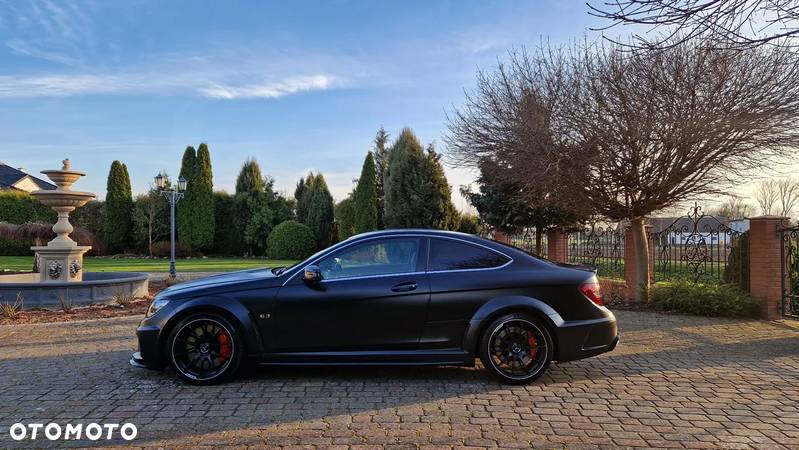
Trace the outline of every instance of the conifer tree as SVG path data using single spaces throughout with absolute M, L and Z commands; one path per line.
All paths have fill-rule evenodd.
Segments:
M 305 224 L 306 220 L 306 207 L 307 203 L 305 195 L 306 193 L 306 181 L 304 178 L 300 178 L 295 189 L 294 197 L 296 204 L 296 217 L 298 222 Z
M 114 161 L 111 165 L 107 181 L 106 210 L 104 232 L 106 242 L 113 253 L 124 251 L 131 242 L 133 203 L 130 179 L 126 165 L 118 161 Z
M 379 229 L 385 228 L 385 224 L 383 216 L 385 204 L 385 189 L 384 187 L 385 177 L 388 165 L 388 155 L 389 151 L 388 146 L 389 135 L 382 126 L 375 136 L 373 153 L 376 172 L 376 188 L 378 203 L 377 202 L 378 224 Z
M 312 173 L 306 181 L 308 191 L 304 196 L 308 197 L 306 224 L 313 231 L 316 238 L 318 248 L 324 248 L 332 244 L 334 238 L 333 234 L 334 213 L 333 200 L 323 176 L 320 172 L 313 177 Z M 309 186 L 308 180 L 312 180 Z
M 213 182 L 212 170 L 210 152 L 206 143 L 201 143 L 197 151 L 197 158 L 195 179 L 193 180 L 195 185 L 193 211 L 195 215 L 192 230 L 192 239 L 193 247 L 203 251 L 207 251 L 212 249 L 215 229 L 215 220 Z
M 429 144 L 426 153 L 427 160 L 426 169 L 426 176 L 429 183 L 425 185 L 428 189 L 428 197 L 435 210 L 440 211 L 440 216 L 434 220 L 433 226 L 437 228 L 451 230 L 458 230 L 460 223 L 460 214 L 455 207 L 451 199 L 451 188 L 447 181 L 446 176 L 441 163 L 441 155 L 435 151 L 433 144 Z
M 336 204 L 334 208 L 334 213 L 337 235 L 339 241 L 342 241 L 356 234 L 354 221 L 355 217 L 353 195 L 351 192 L 347 197 Z
M 197 185 L 196 181 L 197 167 L 197 157 L 195 148 L 189 145 L 185 150 L 183 155 L 179 177 L 184 178 L 187 182 L 187 187 L 183 197 L 176 207 L 177 238 L 180 243 L 190 248 L 194 248 L 195 244 L 194 238 L 196 213 L 195 214 Z
M 241 240 L 241 247 L 247 256 L 251 256 L 264 249 L 269 230 L 265 230 L 265 224 L 271 222 L 271 212 L 268 207 L 266 196 L 264 192 L 265 182 L 258 164 L 254 159 L 248 159 L 243 165 L 236 182 L 236 192 L 234 200 L 236 231 Z
M 363 164 L 362 170 L 353 197 L 353 208 L 354 218 L 353 222 L 355 234 L 371 231 L 378 229 L 378 202 L 376 182 L 376 169 L 372 153 L 368 152 Z
M 430 146 L 426 154 L 416 137 L 409 128 L 405 128 L 391 148 L 385 182 L 385 210 L 384 219 L 387 228 L 437 228 L 450 229 L 454 227 L 456 212 L 450 198 L 450 190 L 437 154 Z

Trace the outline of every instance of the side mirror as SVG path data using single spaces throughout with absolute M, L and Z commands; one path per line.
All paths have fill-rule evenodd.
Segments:
M 303 279 L 306 284 L 312 287 L 319 287 L 322 280 L 322 275 L 320 270 L 318 266 L 314 265 L 310 265 L 304 268 Z

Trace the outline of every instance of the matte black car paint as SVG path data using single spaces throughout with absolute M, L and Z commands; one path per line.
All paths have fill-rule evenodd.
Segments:
M 249 359 L 265 364 L 473 364 L 482 331 L 494 319 L 507 312 L 524 312 L 541 320 L 551 331 L 555 344 L 555 360 L 566 361 L 583 358 L 612 350 L 618 340 L 615 317 L 605 308 L 597 306 L 579 292 L 578 286 L 594 277 L 594 272 L 579 267 L 555 264 L 526 254 L 518 249 L 471 235 L 431 230 L 388 230 L 356 236 L 312 257 L 277 276 L 267 269 L 231 273 L 176 285 L 158 294 L 171 300 L 160 311 L 142 321 L 137 331 L 140 349 L 131 362 L 139 366 L 159 368 L 164 364 L 164 342 L 173 326 L 189 313 L 201 310 L 222 313 L 239 328 Z M 315 288 L 301 280 L 304 267 L 349 246 L 367 241 L 412 236 L 420 238 L 424 250 L 413 273 L 324 280 Z M 427 271 L 425 256 L 430 239 L 453 239 L 506 255 L 508 262 L 498 268 L 443 271 Z

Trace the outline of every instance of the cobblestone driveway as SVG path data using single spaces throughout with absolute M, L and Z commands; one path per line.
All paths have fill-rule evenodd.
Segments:
M 133 445 L 173 447 L 222 446 L 393 446 L 410 448 L 440 446 L 579 448 L 625 446 L 689 448 L 799 448 L 799 322 L 734 321 L 622 311 L 617 313 L 622 329 L 622 342 L 613 353 L 578 362 L 553 365 L 544 380 L 527 387 L 509 387 L 496 383 L 485 371 L 466 368 L 275 368 L 253 370 L 228 385 L 202 388 L 183 385 L 169 374 L 130 368 L 127 361 L 135 346 L 133 331 L 138 319 L 110 319 L 87 322 L 0 327 L 0 447 L 56 445 L 44 440 L 12 442 L 7 430 L 13 422 L 135 422 L 140 433 Z M 72 442 L 71 446 L 101 445 L 90 441 Z

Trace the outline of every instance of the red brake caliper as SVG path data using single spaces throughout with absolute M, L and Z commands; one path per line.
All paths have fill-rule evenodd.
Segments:
M 218 340 L 220 344 L 220 348 L 219 357 L 222 361 L 226 361 L 230 357 L 232 352 L 232 348 L 229 336 L 222 330 L 218 335 Z
M 535 358 L 535 357 L 537 353 L 537 341 L 533 333 L 529 333 L 528 343 L 530 347 L 529 353 L 531 358 Z

